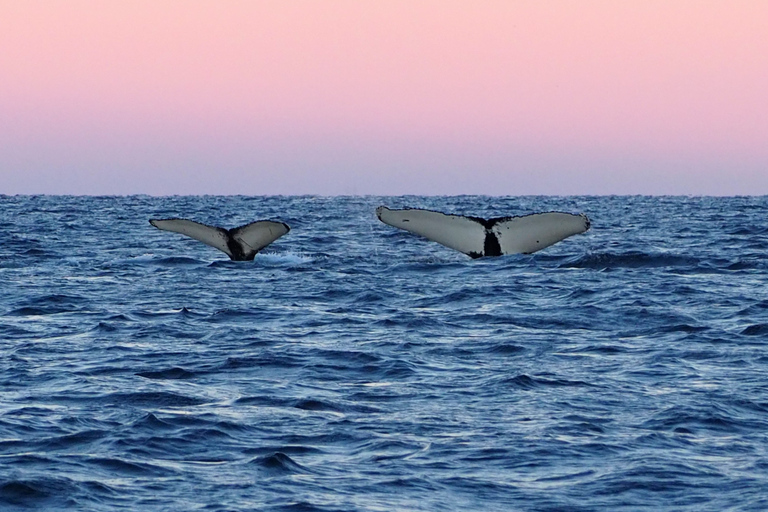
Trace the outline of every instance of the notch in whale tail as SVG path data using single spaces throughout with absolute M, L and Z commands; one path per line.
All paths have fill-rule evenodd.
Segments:
M 225 253 L 234 261 L 248 261 L 253 260 L 256 253 L 290 231 L 290 227 L 283 222 L 265 220 L 253 222 L 233 229 L 227 229 L 215 226 L 211 226 L 187 219 L 172 218 L 170 219 L 149 219 L 150 224 L 159 229 L 179 233 L 204 243 Z
M 435 211 L 420 209 L 406 209 L 394 210 L 381 205 L 376 211 L 377 216 L 383 223 L 421 236 L 468 255 L 473 258 L 523 253 L 528 254 L 538 251 L 573 235 L 586 232 L 590 227 L 590 221 L 586 215 L 557 212 L 545 212 L 516 217 L 503 217 L 488 219 L 476 217 L 447 214 Z

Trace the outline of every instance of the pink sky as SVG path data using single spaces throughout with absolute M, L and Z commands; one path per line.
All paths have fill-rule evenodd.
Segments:
M 0 0 L 0 193 L 133 194 L 493 194 L 768 194 L 768 2 L 761 0 L 569 0 L 312 0 L 212 1 Z

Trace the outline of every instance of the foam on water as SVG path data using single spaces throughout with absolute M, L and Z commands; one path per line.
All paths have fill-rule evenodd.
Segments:
M 261 252 L 256 256 L 258 263 L 266 265 L 283 266 L 294 266 L 311 264 L 315 259 L 313 256 L 302 253 L 296 253 L 289 251 L 283 253 Z

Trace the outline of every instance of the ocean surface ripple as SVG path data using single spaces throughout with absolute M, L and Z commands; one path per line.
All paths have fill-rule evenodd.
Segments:
M 768 197 L 644 197 L 147 197 L 0 196 L 0 510 L 286 511 L 475 510 L 768 510 Z M 534 254 L 476 260 L 378 222 L 373 211 L 378 205 L 419 207 L 489 217 L 551 210 L 588 213 L 593 229 Z M 226 255 L 191 239 L 151 228 L 148 218 L 184 217 L 231 228 L 260 218 L 285 220 L 293 229 L 250 262 L 230 262 Z

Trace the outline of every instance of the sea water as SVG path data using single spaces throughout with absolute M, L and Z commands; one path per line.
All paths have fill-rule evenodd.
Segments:
M 152 197 L 0 196 L 0 509 L 225 511 L 710 510 L 767 510 L 768 503 L 768 197 L 762 197 Z M 416 207 L 488 217 L 554 210 L 589 214 L 593 228 L 538 253 L 477 260 L 379 222 L 373 211 L 379 206 Z M 225 254 L 186 237 L 152 228 L 148 218 L 184 217 L 231 228 L 259 219 L 281 219 L 293 229 L 249 262 L 230 262 Z

